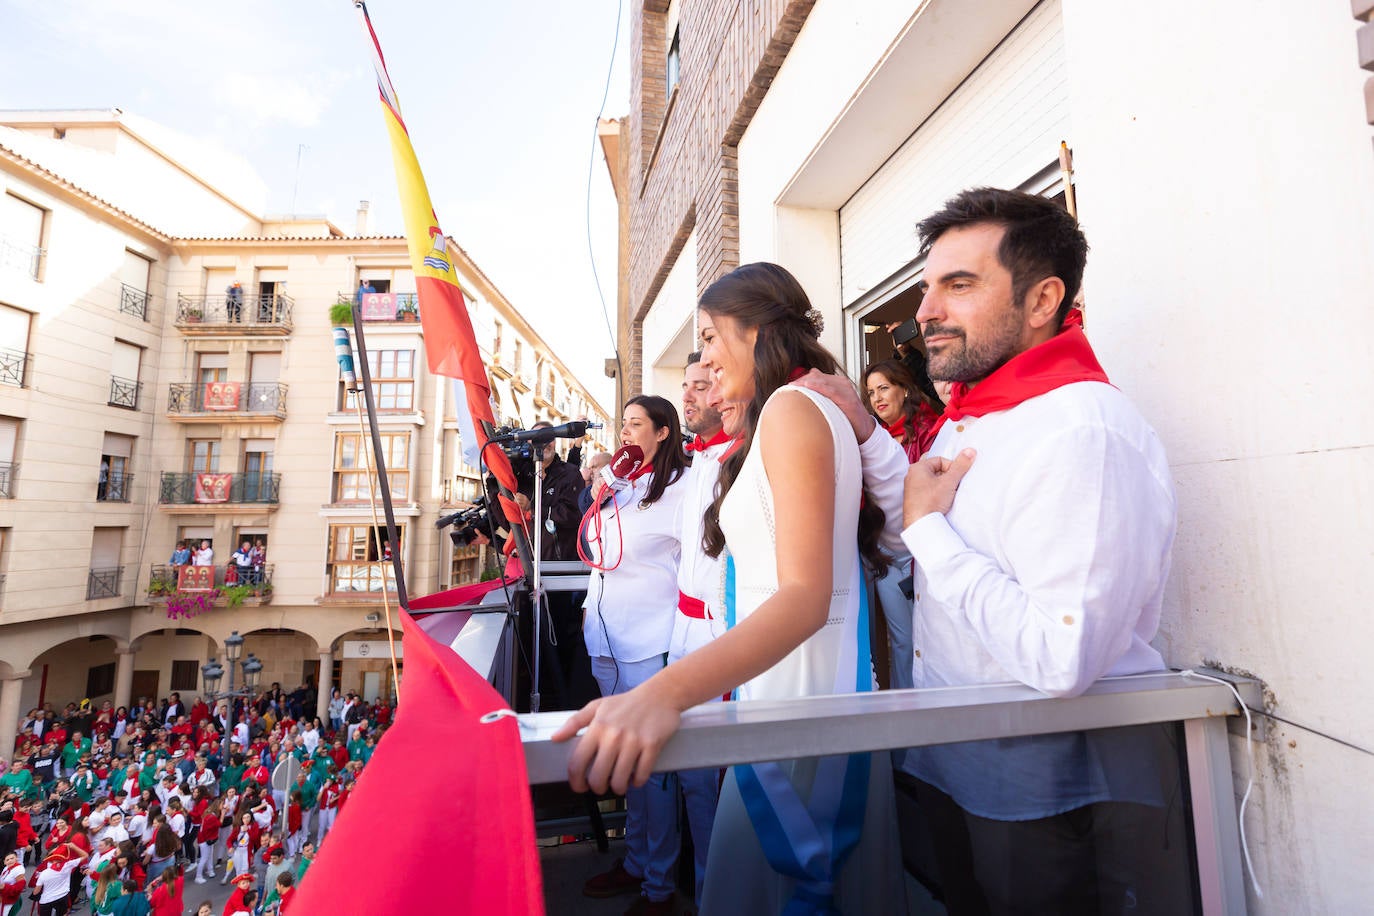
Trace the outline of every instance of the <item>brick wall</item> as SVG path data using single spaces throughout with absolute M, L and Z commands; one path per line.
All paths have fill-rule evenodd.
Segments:
M 629 162 L 630 242 L 628 311 L 631 317 L 630 364 L 626 396 L 642 391 L 641 323 L 693 228 L 697 230 L 698 292 L 739 264 L 737 145 L 816 0 L 680 0 L 680 79 L 672 98 L 666 98 L 666 1 L 649 0 L 636 8 L 632 34 L 632 60 L 636 61 L 636 78 L 631 90 L 630 143 L 635 153 Z

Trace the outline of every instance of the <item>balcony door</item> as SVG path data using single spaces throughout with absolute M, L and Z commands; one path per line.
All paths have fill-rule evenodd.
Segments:
M 219 440 L 200 439 L 188 440 L 188 469 L 192 474 L 218 472 L 219 468 L 220 448 L 221 444 Z
M 275 441 L 262 439 L 245 440 L 242 464 L 244 502 L 272 501 L 272 472 Z

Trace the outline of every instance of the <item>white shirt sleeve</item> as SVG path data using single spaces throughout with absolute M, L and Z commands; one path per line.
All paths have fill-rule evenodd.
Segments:
M 899 443 L 879 425 L 864 443 L 859 445 L 864 487 L 886 515 L 885 525 L 878 542 L 890 554 L 905 554 L 901 533 L 903 517 L 903 496 L 905 479 L 909 464 L 905 452 Z
M 975 506 L 979 515 L 995 517 L 1000 557 L 992 558 L 972 548 L 944 514 L 930 513 L 903 531 L 903 539 L 923 571 L 932 602 L 921 607 L 964 616 L 988 653 L 1016 679 L 1055 697 L 1081 694 L 1128 650 L 1143 613 L 1157 598 L 1167 572 L 1175 525 L 1175 506 L 1171 483 L 1159 480 L 1140 451 L 1102 427 L 1075 427 L 1036 443 L 1023 457 L 1004 506 Z

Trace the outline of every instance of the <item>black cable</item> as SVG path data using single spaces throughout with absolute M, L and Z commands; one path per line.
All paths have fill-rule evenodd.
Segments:
M 484 474 L 490 474 L 495 480 L 495 474 L 485 462 L 485 450 L 498 440 L 488 439 L 479 452 L 479 480 L 483 485 L 483 491 L 486 492 Z M 519 635 L 518 626 L 512 629 L 512 638 L 515 642 L 527 673 L 533 684 L 534 676 L 532 666 Z M 497 573 L 509 611 L 515 616 L 515 612 L 503 567 Z M 490 504 L 486 513 L 490 539 L 494 549 L 497 541 Z M 497 506 L 500 507 L 500 482 L 497 478 Z M 513 539 L 515 522 L 507 519 Z
M 1318 736 L 1366 755 L 1374 758 L 1374 750 L 1369 749 L 1312 727 L 1290 720 L 1265 710 L 1252 707 L 1246 707 L 1256 714 L 1261 715 Z
M 590 214 L 590 198 L 599 134 L 599 121 L 608 97 L 618 43 L 623 4 L 622 0 L 617 0 L 617 15 L 612 50 L 607 70 L 602 99 L 595 120 L 589 157 L 586 188 L 586 200 L 584 209 L 589 260 L 610 339 L 613 345 L 617 367 L 617 380 L 624 378 L 615 330 L 612 326 L 606 301 L 596 266 L 592 236 Z

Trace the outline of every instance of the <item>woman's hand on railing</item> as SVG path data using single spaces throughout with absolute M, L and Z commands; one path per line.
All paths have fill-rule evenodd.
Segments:
M 571 739 L 582 729 L 587 729 L 572 751 L 568 765 L 568 780 L 574 790 L 604 793 L 608 786 L 618 794 L 624 794 L 629 785 L 641 786 L 647 781 L 664 746 L 679 728 L 680 712 L 676 706 L 663 697 L 651 681 L 624 693 L 595 700 L 572 715 L 552 737 L 552 741 L 561 742 Z

